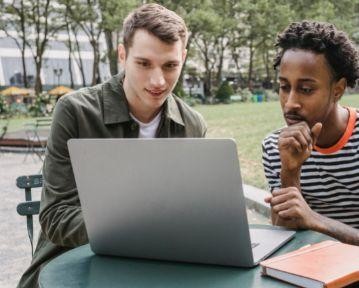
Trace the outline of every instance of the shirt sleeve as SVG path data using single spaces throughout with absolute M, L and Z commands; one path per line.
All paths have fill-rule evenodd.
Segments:
M 43 231 L 50 241 L 57 245 L 68 247 L 74 247 L 88 243 L 88 238 L 84 222 L 76 185 L 67 146 L 67 141 L 72 138 L 78 138 L 78 133 L 76 113 L 66 97 L 61 98 L 56 105 L 50 134 L 48 139 L 46 155 L 43 168 L 44 185 L 42 191 L 39 220 Z
M 263 141 L 262 146 L 262 162 L 264 170 L 264 173 L 267 180 L 269 190 L 270 190 L 271 193 L 274 189 L 277 189 L 281 187 L 280 175 L 280 162 L 279 153 L 277 149 L 270 148 L 270 145 L 273 145 L 273 143 L 271 144 L 267 138 Z

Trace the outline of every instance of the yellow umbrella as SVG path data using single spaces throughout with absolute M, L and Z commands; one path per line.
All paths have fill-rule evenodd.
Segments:
M 61 96 L 74 90 L 70 88 L 65 86 L 58 86 L 54 88 L 49 91 L 48 90 L 48 94 L 55 96 Z
M 31 92 L 27 89 L 17 87 L 13 86 L 12 86 L 0 91 L 1 96 L 2 95 L 7 96 L 14 96 L 19 95 L 23 96 L 31 94 L 29 93 Z

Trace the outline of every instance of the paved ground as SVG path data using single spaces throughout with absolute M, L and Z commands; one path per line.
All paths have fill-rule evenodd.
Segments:
M 16 207 L 18 203 L 24 201 L 25 197 L 23 190 L 18 189 L 15 185 L 15 181 L 16 177 L 21 175 L 38 174 L 41 168 L 42 163 L 37 156 L 28 155 L 24 163 L 25 154 L 4 153 L 0 153 L 0 189 L 2 202 L 0 206 L 0 268 L 0 287 L 16 287 L 18 280 L 31 261 L 31 247 L 27 236 L 26 223 L 25 217 L 19 216 L 16 211 Z M 34 230 L 36 236 L 39 230 L 38 218 L 34 217 Z M 40 199 L 40 189 L 35 189 L 33 195 L 34 200 Z
M 24 192 L 15 186 L 15 181 L 16 177 L 21 175 L 38 174 L 41 168 L 42 163 L 37 156 L 28 155 L 24 163 L 25 154 L 5 153 L 0 153 L 0 187 L 2 203 L 0 206 L 0 268 L 0 288 L 15 287 L 19 279 L 23 272 L 28 266 L 31 260 L 31 247 L 27 236 L 26 223 L 25 217 L 19 216 L 16 211 L 16 207 L 18 203 L 24 201 Z M 250 223 L 268 224 L 268 219 L 260 214 L 252 210 L 248 210 L 248 218 Z M 35 233 L 34 239 L 37 239 L 37 234 L 39 230 L 38 217 L 34 218 L 34 229 Z M 32 199 L 36 200 L 40 198 L 40 189 L 36 189 Z

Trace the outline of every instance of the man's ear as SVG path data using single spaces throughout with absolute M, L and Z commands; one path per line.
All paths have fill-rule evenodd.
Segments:
M 343 77 L 335 83 L 334 90 L 334 98 L 335 102 L 338 102 L 341 98 L 345 91 L 347 84 L 346 78 Z
M 124 46 L 123 44 L 119 44 L 118 49 L 118 61 L 124 69 L 125 65 L 126 55 L 126 51 Z
M 182 62 L 184 63 L 185 60 L 187 55 L 187 49 L 184 49 L 182 52 Z

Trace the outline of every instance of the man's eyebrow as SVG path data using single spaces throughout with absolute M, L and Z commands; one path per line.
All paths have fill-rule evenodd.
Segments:
M 137 60 L 144 61 L 150 61 L 148 59 L 141 57 L 135 57 L 137 56 L 133 57 Z
M 318 82 L 313 78 L 300 78 L 299 81 L 302 82 L 314 82 L 312 83 Z
M 177 64 L 181 62 L 177 60 L 176 60 L 170 60 L 165 63 L 167 64 Z
M 301 78 L 297 80 L 300 82 L 309 82 L 316 83 L 317 81 L 313 78 Z M 279 80 L 283 81 L 287 81 L 288 83 L 288 79 L 284 77 L 280 76 L 279 77 L 278 76 Z

